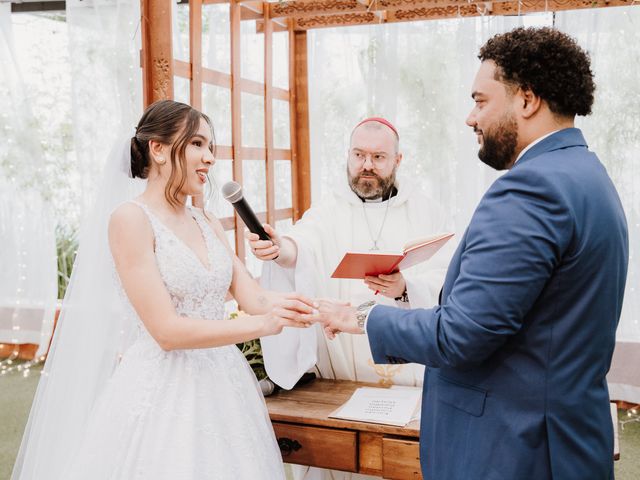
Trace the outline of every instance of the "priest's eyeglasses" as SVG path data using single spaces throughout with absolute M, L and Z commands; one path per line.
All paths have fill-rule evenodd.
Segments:
M 374 167 L 383 167 L 391 156 L 391 155 L 386 152 L 368 152 L 358 149 L 353 148 L 350 152 L 350 159 L 353 164 L 358 166 L 366 163 L 367 159 L 372 163 Z

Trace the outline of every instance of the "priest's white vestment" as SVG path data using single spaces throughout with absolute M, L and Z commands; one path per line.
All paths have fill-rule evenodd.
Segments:
M 274 290 L 299 292 L 315 298 L 333 298 L 348 301 L 354 306 L 371 299 L 383 304 L 417 308 L 437 305 L 438 296 L 455 243 L 454 238 L 428 261 L 403 271 L 410 303 L 398 302 L 370 291 L 362 280 L 332 279 L 331 275 L 346 251 L 367 251 L 377 244 L 380 251 L 401 251 L 407 242 L 414 239 L 451 231 L 441 208 L 423 194 L 415 184 L 406 179 L 396 182 L 397 194 L 384 202 L 363 202 L 350 188 L 345 177 L 329 196 L 311 207 L 286 235 L 297 244 L 298 254 L 295 269 L 284 269 L 272 261 L 264 263 L 261 281 L 263 285 Z M 282 334 L 261 339 L 267 374 L 274 382 L 286 389 L 291 388 L 306 371 L 316 371 L 321 377 L 404 385 L 421 385 L 424 367 L 412 364 L 402 365 L 374 365 L 366 335 L 339 334 L 334 340 L 327 340 L 320 327 L 316 326 L 305 330 L 286 328 Z

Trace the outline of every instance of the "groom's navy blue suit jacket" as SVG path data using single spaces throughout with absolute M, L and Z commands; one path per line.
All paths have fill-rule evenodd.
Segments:
M 572 128 L 556 132 L 530 148 L 507 173 L 494 182 L 480 202 L 450 264 L 444 284 L 441 305 L 432 309 L 404 310 L 376 305 L 368 318 L 367 329 L 375 363 L 415 362 L 426 365 L 421 425 L 421 462 L 425 479 L 440 480 L 590 480 L 613 479 L 613 434 L 606 377 L 614 348 L 615 332 L 621 311 L 628 261 L 627 225 L 619 197 L 603 165 L 587 147 L 580 130 Z

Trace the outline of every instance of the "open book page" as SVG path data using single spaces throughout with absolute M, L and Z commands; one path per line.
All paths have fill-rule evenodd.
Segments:
M 411 241 L 403 252 L 386 252 L 380 251 L 358 252 L 347 252 L 333 273 L 331 278 L 340 278 L 363 279 L 366 275 L 375 276 L 382 274 L 389 274 L 428 260 L 455 234 L 447 233 Z
M 447 233 L 426 239 L 421 242 L 411 242 L 411 246 L 405 249 L 404 258 L 399 263 L 397 267 L 400 271 L 425 261 L 432 257 L 449 239 L 453 237 L 454 233 Z
M 348 401 L 329 416 L 333 418 L 339 418 L 350 420 L 399 426 L 405 426 L 411 421 L 419 408 L 422 389 L 417 387 L 393 388 L 359 387 Z
M 405 254 L 412 250 L 421 246 L 433 243 L 438 243 L 442 240 L 451 238 L 455 234 L 451 233 L 443 233 L 434 236 L 424 237 L 412 240 L 406 243 L 404 247 L 404 252 Z

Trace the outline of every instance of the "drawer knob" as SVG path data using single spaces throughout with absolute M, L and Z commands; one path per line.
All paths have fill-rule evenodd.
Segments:
M 282 456 L 287 456 L 294 452 L 295 452 L 302 448 L 302 446 L 297 440 L 293 440 L 289 438 L 283 437 L 278 438 L 278 443 Z

